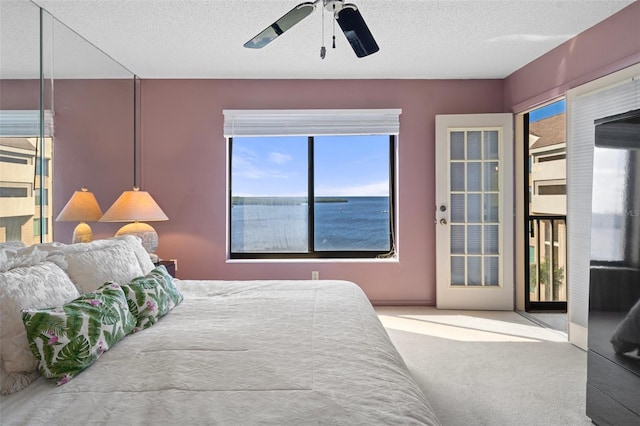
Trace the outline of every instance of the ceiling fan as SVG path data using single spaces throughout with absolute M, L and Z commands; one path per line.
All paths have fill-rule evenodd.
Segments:
M 247 42 L 243 47 L 257 49 L 265 46 L 311 14 L 315 9 L 317 4 L 321 2 L 326 11 L 331 12 L 348 40 L 357 57 L 364 57 L 377 52 L 379 48 L 356 5 L 339 0 L 316 0 L 312 2 L 304 2 L 299 4 Z M 324 59 L 327 49 L 322 45 L 320 56 Z M 333 46 L 335 49 L 335 32 L 333 38 Z

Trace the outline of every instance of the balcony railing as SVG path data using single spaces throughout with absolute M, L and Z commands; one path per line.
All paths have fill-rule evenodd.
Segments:
M 566 302 L 567 298 L 566 263 L 566 243 L 567 239 L 566 224 L 566 215 L 529 215 L 529 302 Z

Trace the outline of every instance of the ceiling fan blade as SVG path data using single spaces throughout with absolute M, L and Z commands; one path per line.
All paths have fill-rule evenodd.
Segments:
M 244 44 L 244 47 L 257 49 L 265 46 L 279 36 L 312 13 L 315 8 L 315 3 L 309 2 L 305 2 L 296 6 L 268 27 L 253 38 Z
M 379 47 L 376 42 L 358 9 L 354 4 L 345 4 L 341 10 L 337 13 L 336 20 L 341 28 L 354 51 L 358 57 L 365 57 L 379 51 Z

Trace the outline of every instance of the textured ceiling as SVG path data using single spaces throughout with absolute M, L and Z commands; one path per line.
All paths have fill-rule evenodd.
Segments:
M 337 25 L 337 48 L 331 49 L 332 18 L 325 13 L 325 42 L 328 52 L 324 61 L 319 55 L 322 39 L 322 8 L 318 7 L 311 15 L 263 49 L 256 50 L 243 48 L 244 43 L 295 6 L 300 0 L 217 1 L 210 0 L 32 0 L 38 5 L 141 78 L 399 78 L 438 79 L 503 78 L 570 38 L 601 21 L 633 2 L 628 0 L 584 1 L 572 0 L 544 1 L 442 0 L 354 0 L 380 47 L 380 52 L 361 59 L 357 58 Z M 0 6 L 9 1 L 0 0 Z

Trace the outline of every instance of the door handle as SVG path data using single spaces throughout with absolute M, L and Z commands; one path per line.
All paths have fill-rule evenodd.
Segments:
M 441 218 L 443 219 L 440 219 L 439 223 L 442 225 L 446 225 L 447 224 L 447 220 L 445 218 Z

